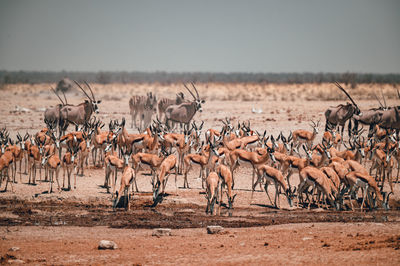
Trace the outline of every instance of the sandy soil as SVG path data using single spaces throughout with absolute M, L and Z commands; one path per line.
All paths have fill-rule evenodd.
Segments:
M 15 193 L 9 191 L 0 193 L 0 252 L 2 264 L 15 258 L 31 264 L 103 264 L 107 263 L 134 264 L 251 264 L 258 262 L 280 264 L 286 263 L 295 264 L 399 264 L 400 227 L 399 186 L 395 185 L 395 193 L 390 202 L 392 209 L 386 212 L 381 210 L 368 212 L 331 211 L 313 208 L 309 211 L 301 208 L 290 208 L 285 198 L 280 196 L 281 211 L 272 207 L 264 192 L 256 191 L 251 202 L 251 170 L 242 166 L 237 172 L 235 208 L 230 217 L 226 208 L 222 208 L 222 217 L 207 217 L 204 212 L 206 203 L 196 167 L 189 173 L 189 182 L 192 189 L 182 189 L 183 177 L 178 175 L 178 191 L 172 175 L 167 186 L 167 198 L 155 208 L 151 207 L 151 187 L 146 170 L 137 176 L 140 192 L 134 195 L 131 212 L 119 209 L 114 213 L 111 208 L 111 198 L 101 186 L 104 182 L 104 169 L 89 167 L 83 177 L 77 176 L 77 190 L 47 194 L 49 183 L 40 181 L 36 186 L 27 185 L 27 175 L 16 174 L 18 183 L 14 185 Z M 205 121 L 204 128 L 220 128 L 222 119 L 229 116 L 234 122 L 250 120 L 253 128 L 277 136 L 281 130 L 285 135 L 297 128 L 310 129 L 309 120 L 321 120 L 320 130 L 323 131 L 323 113 L 327 107 L 341 103 L 333 86 L 327 85 L 261 85 L 198 84 L 199 93 L 206 99 L 203 113 L 196 114 L 195 121 Z M 48 84 L 32 85 L 22 84 L 3 87 L 0 91 L 0 128 L 6 126 L 14 137 L 17 131 L 35 133 L 43 127 L 43 108 L 56 104 L 58 99 L 50 92 Z M 97 98 L 103 100 L 98 117 L 107 123 L 111 119 L 127 118 L 128 131 L 135 132 L 130 126 L 128 100 L 131 95 L 154 91 L 159 97 L 170 95 L 184 89 L 179 85 L 173 86 L 137 84 L 113 84 L 104 86 L 93 84 Z M 366 85 L 353 91 L 360 107 L 365 109 L 378 105 L 371 95 L 376 88 Z M 97 246 L 101 239 L 114 240 L 120 248 L 113 251 L 98 251 Z M 152 228 L 173 227 L 172 237 L 152 237 Z M 221 225 L 226 228 L 223 234 L 209 236 L 204 228 L 208 225 Z M 84 97 L 76 91 L 67 93 L 68 101 L 77 105 Z M 393 96 L 390 86 L 384 86 L 384 91 Z M 395 104 L 398 99 L 388 99 L 389 106 Z M 252 113 L 252 108 L 263 110 L 260 114 Z M 8 251 L 13 246 L 19 247 L 20 251 Z M 272 196 L 275 190 L 271 187 L 270 192 Z

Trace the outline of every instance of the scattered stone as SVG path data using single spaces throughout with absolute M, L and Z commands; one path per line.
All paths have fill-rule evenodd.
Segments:
M 311 240 L 313 238 L 307 237 L 302 238 L 303 241 Z
M 210 234 L 215 234 L 220 233 L 225 229 L 221 226 L 207 226 L 207 233 Z
M 7 261 L 9 262 L 7 263 L 12 264 L 22 264 L 26 263 L 22 260 L 18 259 L 12 259 Z
M 107 240 L 101 240 L 99 244 L 98 249 L 116 249 L 118 248 L 115 242 Z
M 12 247 L 8 250 L 11 251 L 18 251 L 21 249 L 18 247 Z
M 152 236 L 159 236 L 157 237 L 164 236 L 170 236 L 171 234 L 171 229 L 167 228 L 157 228 L 153 230 Z
M 268 242 L 265 242 L 264 245 L 265 246 L 267 247 L 269 244 Z

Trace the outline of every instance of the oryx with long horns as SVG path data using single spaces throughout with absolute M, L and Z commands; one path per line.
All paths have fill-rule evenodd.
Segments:
M 91 92 L 91 98 L 78 82 L 74 81 L 86 96 L 89 99 L 77 105 L 68 105 L 61 108 L 60 113 L 60 124 L 64 131 L 68 126 L 70 122 L 76 125 L 82 125 L 89 121 L 93 113 L 98 113 L 99 111 L 98 106 L 101 102 L 101 100 L 96 100 L 93 92 L 91 88 L 86 81 L 85 84 Z
M 197 111 L 202 112 L 202 108 L 201 104 L 205 103 L 205 100 L 200 99 L 199 94 L 194 84 L 191 83 L 196 94 L 196 97 L 191 90 L 184 84 L 184 86 L 192 96 L 194 99 L 193 101 L 185 102 L 178 105 L 170 105 L 165 111 L 165 122 L 168 127 L 170 121 L 174 123 L 179 123 L 187 125 L 188 127 L 192 119 Z
M 334 83 L 340 90 L 344 92 L 346 96 L 350 99 L 351 103 L 347 103 L 346 105 L 342 104 L 335 107 L 328 108 L 325 112 L 326 123 L 325 127 L 325 131 L 335 128 L 339 125 L 339 129 L 341 126 L 341 135 L 343 136 L 344 127 L 347 120 L 349 120 L 348 131 L 349 137 L 351 133 L 351 118 L 355 115 L 362 115 L 361 111 L 357 105 L 351 97 L 341 85 L 337 82 Z

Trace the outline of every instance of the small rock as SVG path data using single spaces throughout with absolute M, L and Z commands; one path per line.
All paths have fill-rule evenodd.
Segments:
M 8 250 L 11 251 L 18 251 L 21 249 L 18 247 L 12 247 Z
M 311 240 L 313 238 L 307 237 L 302 238 L 303 241 Z
M 7 261 L 9 262 L 7 263 L 12 264 L 22 264 L 26 263 L 22 260 L 18 259 L 12 259 Z
M 270 243 L 266 242 L 265 241 L 264 246 L 268 246 L 269 244 Z
M 118 248 L 115 242 L 106 240 L 101 240 L 99 244 L 98 249 L 116 249 Z
M 225 229 L 221 226 L 207 226 L 207 233 L 210 234 L 216 234 L 221 232 Z
M 157 228 L 153 230 L 152 236 L 170 236 L 171 234 L 171 229 L 167 228 Z

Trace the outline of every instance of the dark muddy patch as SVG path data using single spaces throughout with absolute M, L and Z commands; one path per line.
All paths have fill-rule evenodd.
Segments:
M 204 207 L 192 204 L 169 204 L 163 203 L 154 208 L 149 207 L 153 203 L 149 200 L 138 199 L 131 202 L 131 210 L 118 209 L 114 212 L 109 204 L 101 203 L 87 203 L 67 201 L 54 201 L 54 200 L 35 202 L 20 200 L 0 199 L 0 212 L 13 214 L 14 215 L 0 217 L 0 226 L 15 226 L 19 225 L 32 226 L 107 226 L 115 228 L 154 228 L 165 227 L 174 229 L 187 228 L 200 228 L 210 225 L 217 225 L 236 228 L 261 226 L 294 223 L 339 222 L 383 222 L 400 221 L 400 211 L 396 210 L 388 211 L 354 212 L 323 211 L 293 210 L 289 211 L 266 208 L 261 211 L 256 211 L 243 208 L 234 208 L 232 216 L 228 216 L 227 209 L 222 210 L 222 216 L 206 216 Z

